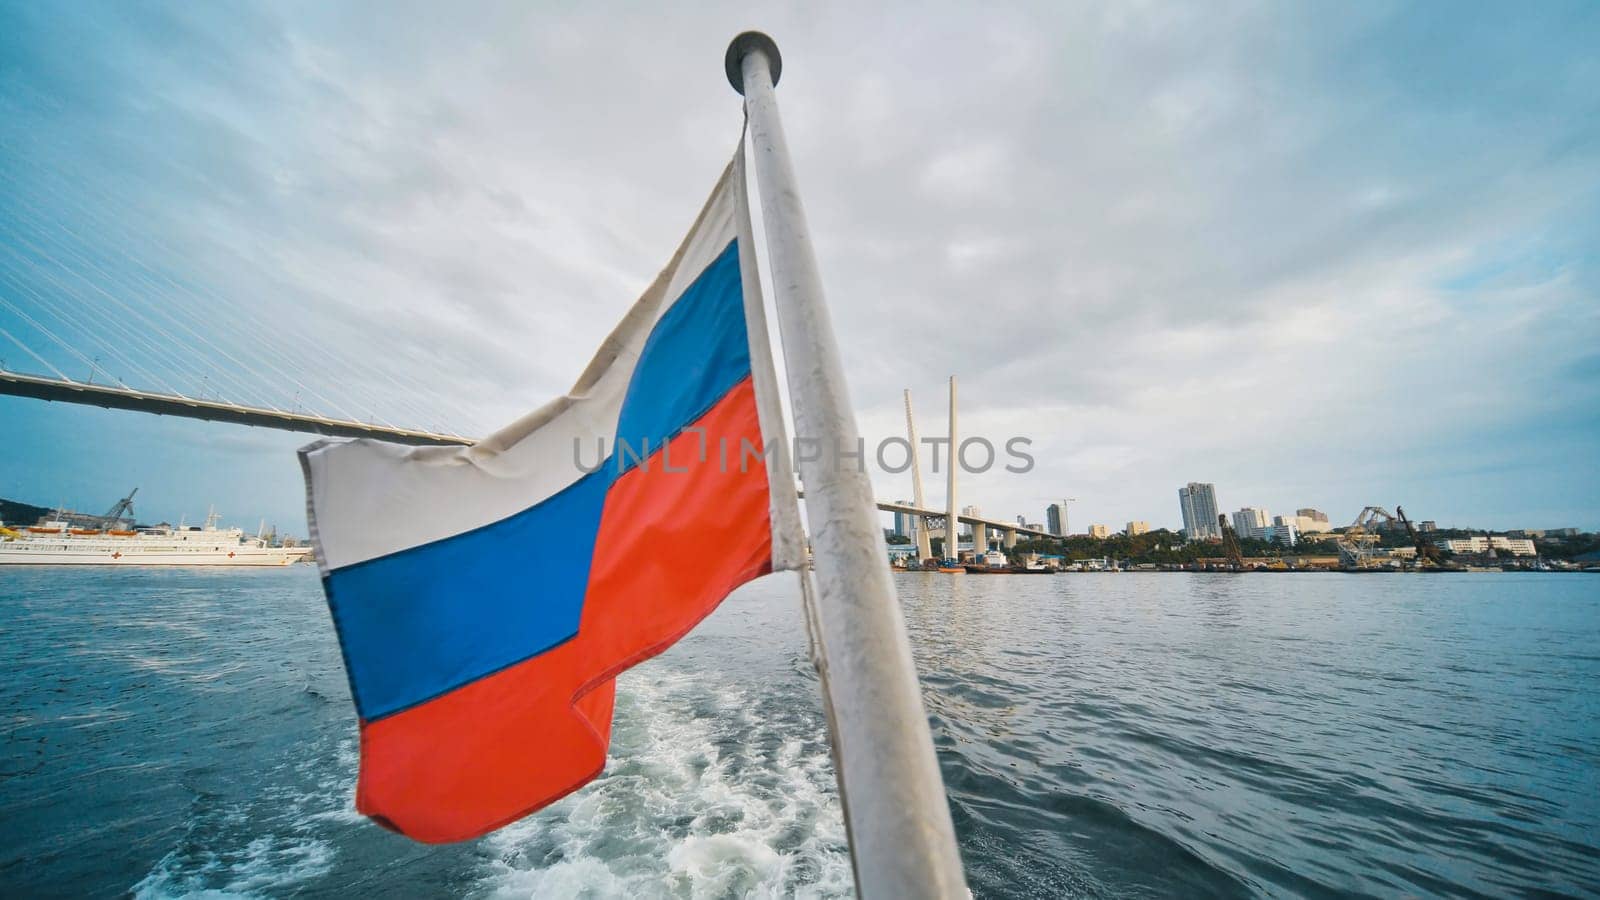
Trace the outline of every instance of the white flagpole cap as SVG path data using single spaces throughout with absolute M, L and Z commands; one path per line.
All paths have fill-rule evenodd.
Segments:
M 730 83 L 739 94 L 744 94 L 743 60 L 751 51 L 761 51 L 768 60 L 772 83 L 776 87 L 780 77 L 782 68 L 781 54 L 772 38 L 760 31 L 746 31 L 735 37 L 728 47 L 725 57 L 725 70 Z

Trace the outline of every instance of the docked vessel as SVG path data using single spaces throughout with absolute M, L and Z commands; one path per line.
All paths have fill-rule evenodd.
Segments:
M 202 528 L 167 527 L 124 529 L 77 528 L 64 520 L 42 522 L 32 527 L 0 526 L 0 565 L 242 566 L 286 566 L 309 557 L 312 548 L 273 546 L 261 536 L 246 536 L 240 528 L 217 528 L 218 515 L 211 513 Z
M 994 550 L 990 550 L 976 561 L 963 566 L 964 571 L 970 574 L 1007 574 L 1010 570 L 1010 563 L 1005 555 Z
M 984 555 L 982 564 L 968 564 L 963 567 L 968 574 L 1054 574 L 1055 570 L 1042 564 L 1035 555 L 1020 565 L 1012 565 L 1004 554 L 994 551 L 990 551 Z

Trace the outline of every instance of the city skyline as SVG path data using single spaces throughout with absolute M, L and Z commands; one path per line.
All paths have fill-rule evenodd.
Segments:
M 201 521 L 215 507 L 229 523 L 252 525 L 261 521 L 287 534 L 303 534 L 303 520 L 297 510 L 282 520 L 266 513 L 232 510 L 214 503 L 173 501 L 161 498 L 146 502 L 148 495 L 141 485 L 131 485 L 141 488 L 138 519 L 142 523 Z M 103 499 L 77 491 L 51 491 L 28 488 L 20 479 L 13 479 L 8 486 L 0 485 L 0 498 L 33 506 L 95 514 L 117 502 L 114 496 Z M 1500 532 L 1527 531 L 1558 531 L 1575 528 L 1581 532 L 1600 531 L 1600 526 L 1568 523 L 1487 522 L 1479 521 L 1454 522 L 1413 516 L 1420 530 L 1466 530 Z M 1042 507 L 1043 522 L 1032 521 L 1033 510 L 1016 513 L 992 514 L 990 518 L 1014 520 L 1017 524 L 1067 536 L 1088 534 L 1088 526 L 1077 532 L 1071 530 L 1070 504 L 1055 502 Z M 1311 519 L 1318 527 L 1297 527 L 1297 532 L 1324 531 L 1346 527 L 1360 510 L 1369 505 L 1382 505 L 1391 510 L 1406 504 L 1354 503 L 1347 504 L 1356 511 L 1346 517 L 1332 516 L 1314 507 L 1296 506 L 1294 517 Z M 1127 520 L 1123 526 L 1104 525 L 1110 534 L 1127 534 L 1132 526 L 1139 526 L 1134 534 L 1163 529 L 1176 533 L 1182 531 L 1181 511 L 1176 522 L 1157 515 L 1139 512 L 1147 518 Z M 1247 509 L 1267 515 L 1267 528 L 1284 515 L 1271 515 L 1271 506 L 1247 506 L 1222 513 L 1240 536 L 1248 536 L 1249 531 L 1241 527 L 1239 513 Z M 906 526 L 912 517 L 899 512 L 882 512 L 889 532 L 913 536 Z M 1112 501 L 1095 504 L 1104 517 L 1116 522 L 1126 505 Z M 209 459 L 201 457 L 200 466 L 209 467 L 226 463 L 225 455 Z M 983 507 L 971 504 L 962 507 L 962 514 L 981 515 Z M 930 508 L 942 508 L 942 495 L 936 494 L 929 498 Z M 1058 511 L 1067 530 L 1055 532 L 1054 518 Z M 208 423 L 188 422 L 196 430 L 208 429 Z M 127 417 L 144 418 L 131 413 L 108 413 Z M 894 502 L 911 506 L 911 500 L 897 498 Z M 83 412 L 109 414 L 103 410 L 87 409 Z M 228 425 L 227 431 L 246 430 Z M 1214 488 L 1213 483 L 1198 483 Z M 111 492 L 124 495 L 127 490 Z M 0 406 L 8 399 L 0 397 Z M 231 443 L 224 436 L 223 445 Z
M 1347 522 L 1366 504 L 1398 505 L 1444 525 L 1600 528 L 1600 313 L 1593 301 L 1600 284 L 1600 102 L 1592 88 L 1592 8 L 1490 9 L 1459 18 L 1424 7 L 1246 7 L 1225 15 L 1160 5 L 1130 9 L 996 7 L 950 11 L 883 46 L 875 13 L 768 8 L 760 22 L 797 59 L 780 92 L 851 394 L 863 434 L 903 434 L 903 388 L 923 399 L 924 432 L 937 434 L 944 379 L 959 375 L 967 434 L 1029 435 L 1038 466 L 1025 477 L 997 471 L 964 479 L 963 494 L 1000 516 L 1037 513 L 1070 487 L 1076 521 L 1176 526 L 1170 491 L 1201 469 L 1232 498 L 1283 511 L 1310 503 Z M 22 3 L 0 9 L 0 50 L 13 72 L 0 125 L 5 227 L 50 258 L 0 258 L 9 303 L 35 319 L 122 302 L 151 315 L 182 309 L 196 336 L 169 350 L 197 361 L 182 389 L 213 396 L 238 373 L 226 356 L 268 355 L 295 378 L 259 378 L 283 405 L 348 406 L 352 415 L 484 435 L 563 393 L 617 316 L 655 275 L 737 141 L 737 100 L 718 64 L 728 36 L 752 24 L 747 5 L 639 12 L 625 67 L 596 72 L 591 60 L 617 38 L 605 10 L 492 4 L 396 18 L 246 3 L 233 6 L 117 6 L 93 17 Z M 294 452 L 308 437 L 0 398 L 9 456 L 0 495 L 103 510 L 135 484 L 156 519 L 218 510 L 303 533 L 303 486 Z M 138 377 L 94 343 L 73 358 L 2 308 L 0 326 L 72 377 Z M 132 364 L 156 365 L 144 341 L 107 341 Z M 878 498 L 908 495 L 903 476 L 873 474 Z M 44 368 L 8 345 L 4 366 Z
M 1282 544 L 1292 548 L 1308 535 L 1325 533 L 1347 527 L 1350 523 L 1332 521 L 1328 515 L 1315 507 L 1296 507 L 1293 515 L 1273 514 L 1267 508 L 1247 506 L 1225 514 L 1237 536 Z M 1148 520 L 1129 520 L 1119 529 L 1105 523 L 1090 523 L 1080 532 L 1073 532 L 1066 517 L 1067 502 L 1056 502 L 1045 507 L 1045 524 L 1030 523 L 1025 513 L 1013 517 L 1019 527 L 1045 531 L 1056 536 L 1104 539 L 1115 536 L 1134 536 L 1160 529 L 1183 535 L 1184 528 L 1158 525 L 1153 528 Z M 1415 523 L 1418 530 L 1425 533 L 1446 530 L 1494 532 L 1533 536 L 1585 533 L 1585 529 L 1574 526 L 1535 527 L 1473 524 L 1440 526 L 1434 520 L 1420 520 Z M 898 511 L 886 513 L 891 523 L 885 532 L 912 538 L 915 516 Z M 1191 483 L 1180 489 L 1180 503 L 1184 492 L 1194 488 L 1207 488 L 1208 502 L 1215 503 L 1215 485 L 1208 483 Z M 961 508 L 962 515 L 982 516 L 981 507 L 970 505 Z M 1203 540 L 1221 539 L 1218 532 L 1199 537 Z M 970 526 L 963 525 L 963 536 L 970 537 Z M 999 540 L 999 532 L 991 530 L 990 540 Z M 893 502 L 909 506 L 912 501 L 901 499 Z

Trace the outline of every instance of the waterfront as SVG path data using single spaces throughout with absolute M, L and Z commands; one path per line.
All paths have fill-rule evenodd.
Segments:
M 1600 893 L 1600 579 L 1528 573 L 1418 578 L 1140 574 L 1049 578 L 897 575 L 970 879 L 977 897 Z M 355 764 L 355 721 L 314 569 L 254 572 L 27 570 L 0 576 L 0 894 L 13 895 L 341 894 L 558 896 L 847 894 L 850 871 L 817 700 L 791 590 L 776 578 L 743 589 L 679 646 L 621 679 L 612 756 L 601 782 L 480 842 L 421 847 L 364 822 L 349 809 Z

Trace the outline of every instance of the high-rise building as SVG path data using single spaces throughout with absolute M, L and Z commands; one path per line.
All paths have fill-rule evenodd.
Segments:
M 962 508 L 960 512 L 961 515 L 976 518 L 983 516 L 981 510 L 977 505 L 969 505 Z M 961 533 L 971 538 L 974 533 L 974 526 L 970 524 L 962 525 Z
M 1249 536 L 1255 539 L 1276 543 L 1288 547 L 1293 547 L 1298 543 L 1300 535 L 1296 522 L 1303 518 L 1298 516 L 1288 517 L 1280 515 L 1274 518 L 1272 524 L 1253 529 Z
M 1109 537 L 1110 531 L 1109 526 L 1102 524 L 1092 524 L 1088 526 L 1087 533 L 1089 537 L 1097 539 L 1104 539 Z
M 1423 520 L 1418 525 L 1418 530 L 1425 533 L 1435 532 L 1438 530 L 1436 521 L 1432 520 Z
M 1066 501 L 1062 501 L 1048 506 L 1046 512 L 1046 524 L 1048 532 L 1053 535 L 1063 536 L 1068 533 L 1068 518 Z
M 1140 520 L 1134 520 L 1128 522 L 1123 532 L 1129 537 L 1148 533 L 1150 530 L 1148 522 Z
M 909 513 L 897 511 L 893 515 L 893 533 L 908 537 L 914 537 L 917 517 Z M 913 505 L 909 500 L 896 500 L 897 504 L 905 506 Z
M 1185 532 L 1189 540 L 1198 540 L 1220 538 L 1220 533 L 1214 484 L 1192 482 L 1179 490 L 1179 497 Z
M 1296 510 L 1296 516 L 1310 519 L 1316 522 L 1328 523 L 1329 519 L 1327 515 L 1313 508 L 1301 508 Z
M 1244 507 L 1233 513 L 1231 517 L 1234 531 L 1242 537 L 1252 536 L 1256 529 L 1268 526 L 1271 520 L 1265 509 L 1250 507 Z

